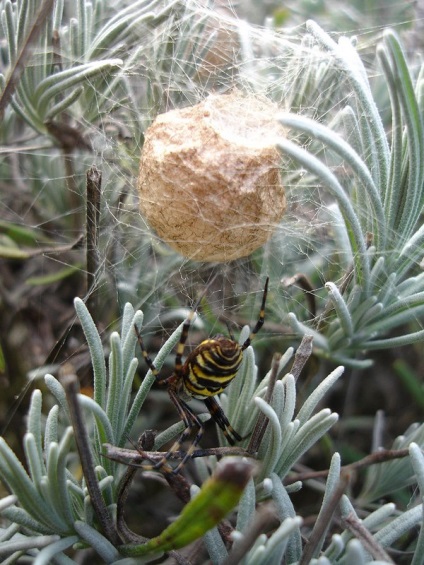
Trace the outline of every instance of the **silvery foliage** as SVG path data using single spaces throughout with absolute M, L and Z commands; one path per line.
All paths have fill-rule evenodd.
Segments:
M 95 527 L 95 519 L 84 481 L 75 477 L 77 461 L 65 392 L 60 382 L 51 375 L 46 375 L 45 382 L 56 401 L 42 426 L 42 393 L 37 389 L 32 396 L 24 444 L 27 471 L 4 439 L 0 438 L 0 477 L 12 493 L 0 502 L 2 516 L 10 523 L 1 530 L 0 554 L 11 564 L 24 554 L 33 556 L 35 563 L 73 563 L 63 552 L 70 547 L 82 542 L 91 546 L 107 564 L 119 561 L 118 551 Z M 260 465 L 258 475 L 247 487 L 239 507 L 236 527 L 241 541 L 253 518 L 258 501 L 273 500 L 281 525 L 271 537 L 259 536 L 244 559 L 244 563 L 280 562 L 283 557 L 291 563 L 297 562 L 302 556 L 301 523 L 288 494 L 301 488 L 300 481 L 286 488 L 283 480 L 305 452 L 337 422 L 338 415 L 318 406 L 325 394 L 343 374 L 343 368 L 339 367 L 329 374 L 296 411 L 295 377 L 284 370 L 294 351 L 290 349 L 283 355 L 278 365 L 275 389 L 270 403 L 264 401 L 271 372 L 256 385 L 257 370 L 253 350 L 250 346 L 245 353 L 240 373 L 220 400 L 234 426 L 251 432 L 260 411 L 268 418 L 268 425 L 257 455 Z M 149 370 L 133 399 L 131 392 L 138 361 L 134 354 L 137 340 L 133 325 L 142 326 L 143 315 L 127 304 L 124 310 L 120 334 L 113 332 L 110 337 L 110 351 L 107 365 L 100 336 L 88 311 L 81 299 L 75 299 L 75 306 L 89 346 L 94 374 L 94 398 L 79 394 L 79 403 L 85 415 L 100 489 L 108 508 L 114 513 L 118 485 L 125 467 L 102 456 L 104 442 L 123 447 L 155 379 Z M 412 426 L 394 447 L 410 446 L 411 458 L 382 464 L 375 470 L 371 467 L 364 499 L 371 501 L 386 495 L 395 489 L 416 482 L 423 493 L 424 459 L 420 448 L 424 443 L 424 426 Z M 417 504 L 400 515 L 391 503 L 368 514 L 363 524 L 378 530 L 374 537 L 386 548 L 422 521 L 422 506 L 417 495 Z M 346 531 L 334 537 L 329 547 L 324 548 L 322 539 L 317 549 L 328 563 L 353 563 L 359 554 L 363 563 L 370 562 L 366 550 Z M 323 499 L 322 513 L 340 482 L 340 456 L 334 454 Z M 205 539 L 211 557 L 218 563 L 224 559 L 227 552 L 216 530 L 210 530 Z M 166 342 L 154 360 L 159 370 L 178 342 L 182 328 L 181 324 Z M 157 436 L 154 449 L 181 433 L 181 423 Z M 339 504 L 342 514 L 357 513 L 346 495 Z M 421 532 L 415 555 L 421 555 L 423 536 Z M 199 459 L 199 474 L 207 475 L 205 464 Z M 239 337 L 242 341 L 249 331 L 247 326 Z

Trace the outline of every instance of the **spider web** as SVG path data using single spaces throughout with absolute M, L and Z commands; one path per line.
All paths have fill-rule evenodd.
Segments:
M 224 4 L 213 10 L 200 1 L 183 2 L 154 29 L 144 24 L 131 26 L 131 43 L 116 49 L 124 61 L 121 86 L 114 91 L 97 92 L 93 81 L 93 107 L 87 108 L 76 102 L 70 109 L 74 126 L 91 142 L 93 153 L 76 152 L 66 158 L 47 141 L 21 124 L 7 142 L 9 146 L 19 146 L 20 151 L 4 159 L 2 216 L 18 226 L 29 226 L 39 239 L 37 247 L 72 243 L 82 232 L 84 220 L 84 195 L 87 169 L 94 163 L 102 173 L 102 202 L 100 223 L 99 264 L 95 287 L 86 291 L 83 286 L 85 268 L 81 251 L 69 249 L 64 253 L 43 253 L 20 269 L 15 282 L 15 301 L 24 297 L 29 308 L 21 311 L 21 325 L 11 326 L 21 349 L 30 342 L 30 354 L 25 371 L 43 364 L 66 324 L 49 324 L 55 316 L 70 320 L 70 301 L 74 294 L 96 294 L 98 307 L 97 317 L 106 335 L 115 324 L 126 301 L 145 312 L 144 334 L 147 348 L 154 351 L 184 317 L 205 287 L 207 300 L 201 333 L 195 331 L 191 339 L 225 330 L 226 323 L 237 330 L 246 323 L 255 324 L 265 276 L 269 274 L 274 282 L 274 300 L 270 301 L 266 324 L 271 334 L 290 333 L 281 321 L 292 310 L 305 322 L 313 318 L 303 291 L 298 287 L 286 289 L 276 281 L 302 273 L 312 280 L 315 295 L 324 296 L 323 285 L 332 271 L 339 282 L 350 259 L 334 259 L 335 238 L 330 195 L 292 161 L 284 160 L 284 181 L 288 203 L 287 210 L 269 242 L 252 255 L 229 264 L 206 264 L 183 257 L 161 242 L 138 211 L 137 170 L 145 129 L 159 113 L 196 104 L 212 93 L 225 93 L 235 88 L 269 98 L 284 111 L 298 112 L 330 125 L 345 105 L 352 102 L 352 86 L 336 72 L 336 60 L 312 43 L 302 25 L 280 30 L 251 24 L 239 18 L 231 6 Z M 373 86 L 380 89 L 381 79 L 372 55 L 382 27 L 361 30 L 357 35 L 358 47 L 368 59 Z M 341 176 L 350 174 L 345 164 L 321 147 L 319 156 Z M 125 4 L 111 2 L 105 22 Z M 311 141 L 300 136 L 293 136 L 299 144 L 315 149 Z M 7 190 L 11 184 L 19 193 L 19 200 Z M 60 297 L 54 300 L 50 292 L 52 283 Z M 69 32 L 65 25 L 63 44 Z M 67 268 L 74 272 L 65 277 Z M 67 20 L 73 15 L 70 7 Z M 56 273 L 57 282 L 50 282 Z M 24 328 L 29 316 L 31 323 Z

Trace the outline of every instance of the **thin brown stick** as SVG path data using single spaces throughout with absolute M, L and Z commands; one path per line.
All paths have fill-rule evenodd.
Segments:
M 371 533 L 357 517 L 352 512 L 349 515 L 343 518 L 343 522 L 351 532 L 361 543 L 366 551 L 370 553 L 376 561 L 380 561 L 386 563 L 395 563 L 388 554 Z
M 100 171 L 94 165 L 87 171 L 86 194 L 86 252 L 87 292 L 88 296 L 87 305 L 95 321 L 97 318 L 97 301 L 96 282 L 99 269 L 99 251 L 98 247 L 99 237 L 100 206 L 101 202 L 101 186 L 102 176 Z
M 297 381 L 305 365 L 311 356 L 312 352 L 313 337 L 309 335 L 304 335 L 302 340 L 296 352 L 291 371 L 290 371 L 296 381 Z
M 309 564 L 313 557 L 315 551 L 331 522 L 335 511 L 337 508 L 341 498 L 344 493 L 350 479 L 350 475 L 347 473 L 341 473 L 340 482 L 323 508 L 316 522 L 309 538 L 305 546 L 300 560 L 298 565 L 305 565 Z
M 160 451 L 144 451 L 142 456 L 138 451 L 132 449 L 120 448 L 106 443 L 102 445 L 106 451 L 106 456 L 110 459 L 121 463 L 138 467 L 140 463 L 146 459 L 154 461 L 163 459 L 164 452 Z M 222 447 L 203 449 L 197 449 L 191 454 L 191 458 L 206 457 L 211 455 L 220 457 L 232 455 L 244 457 L 253 457 L 248 451 L 240 447 L 234 446 L 230 447 Z M 169 457 L 170 460 L 181 460 L 187 453 L 179 450 L 171 453 Z
M 267 505 L 259 509 L 255 516 L 253 521 L 244 534 L 243 538 L 240 542 L 236 543 L 222 563 L 222 565 L 232 565 L 240 562 L 252 547 L 256 541 L 259 535 L 270 529 L 272 525 L 276 520 L 275 510 L 269 505 Z
M 93 508 L 105 536 L 115 546 L 122 544 L 122 540 L 120 538 L 113 522 L 112 517 L 103 499 L 96 476 L 95 469 L 88 436 L 83 420 L 81 409 L 78 400 L 78 383 L 76 375 L 68 373 L 62 377 L 62 383 L 65 389 L 72 424 L 74 431 L 74 436 L 78 451 L 82 469 Z
M 400 450 L 381 450 L 368 455 L 360 460 L 344 466 L 341 469 L 345 472 L 352 472 L 365 467 L 386 462 L 391 460 L 403 458 L 409 456 L 409 452 L 408 449 L 402 449 Z M 320 471 L 315 471 L 300 473 L 291 476 L 285 483 L 286 485 L 294 483 L 298 481 L 303 481 L 320 478 L 326 478 L 328 474 L 328 470 L 322 470 Z

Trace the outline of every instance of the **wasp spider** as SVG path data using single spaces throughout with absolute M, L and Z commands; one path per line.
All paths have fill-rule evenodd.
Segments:
M 150 358 L 144 346 L 142 338 L 136 325 L 135 329 L 143 357 L 148 367 L 161 385 L 165 385 L 170 397 L 186 427 L 178 439 L 160 461 L 149 466 L 141 465 L 146 469 L 170 469 L 167 462 L 174 452 L 179 451 L 181 446 L 195 429 L 197 432 L 189 448 L 172 472 L 177 474 L 191 456 L 201 440 L 204 430 L 203 424 L 186 402 L 193 398 L 202 400 L 205 404 L 212 417 L 223 432 L 228 442 L 233 445 L 242 439 L 231 425 L 222 409 L 214 397 L 225 389 L 235 377 L 242 361 L 244 351 L 264 324 L 265 310 L 269 278 L 266 278 L 261 307 L 257 323 L 246 340 L 241 344 L 234 340 L 232 335 L 228 338 L 219 334 L 203 341 L 189 354 L 183 363 L 183 356 L 186 342 L 191 324 L 196 310 L 192 310 L 183 325 L 181 336 L 176 349 L 175 367 L 172 375 L 168 379 L 159 380 L 159 372 Z

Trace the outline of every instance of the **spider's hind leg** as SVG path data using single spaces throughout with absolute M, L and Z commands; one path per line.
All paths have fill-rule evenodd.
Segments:
M 204 399 L 205 404 L 212 417 L 217 424 L 223 432 L 226 438 L 230 445 L 234 445 L 237 441 L 241 441 L 243 438 L 234 430 L 224 412 L 214 397 L 211 396 Z

